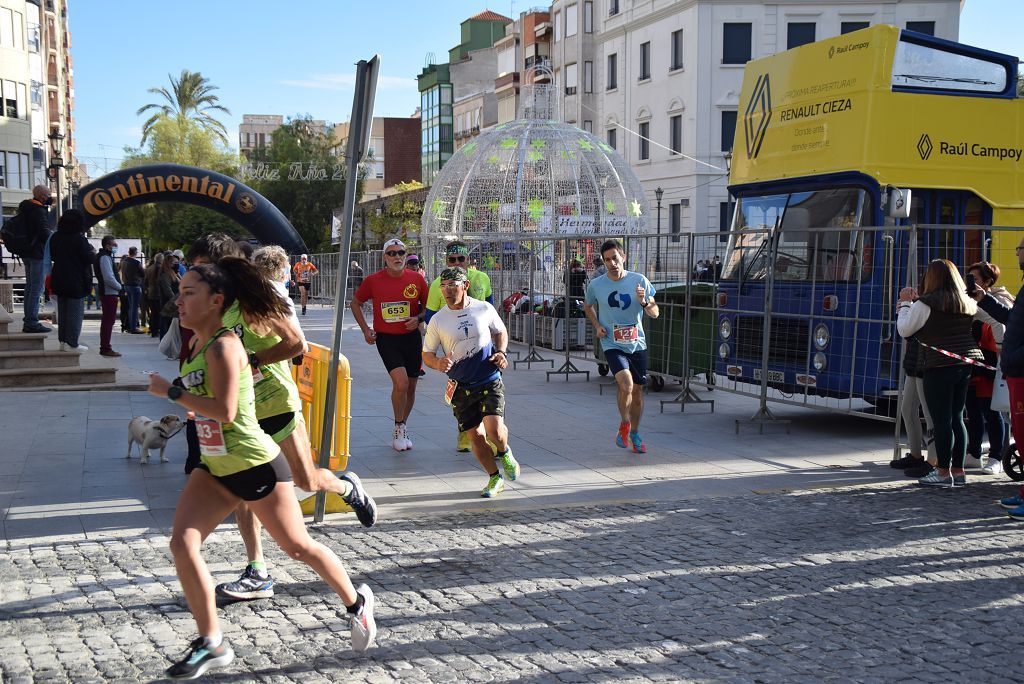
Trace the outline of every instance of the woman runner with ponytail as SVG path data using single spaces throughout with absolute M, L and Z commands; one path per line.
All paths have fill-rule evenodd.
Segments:
M 150 376 L 149 392 L 173 401 L 196 413 L 201 447 L 201 465 L 191 473 L 177 505 L 170 544 L 178 576 L 200 635 L 192 641 L 185 657 L 167 670 L 169 678 L 186 679 L 198 677 L 210 668 L 227 666 L 235 655 L 219 629 L 211 577 L 200 552 L 203 541 L 244 499 L 263 523 L 268 532 L 291 558 L 305 562 L 339 594 L 350 618 L 353 650 L 364 651 L 373 644 L 376 628 L 373 616 L 374 596 L 366 585 L 355 588 L 336 554 L 309 537 L 293 489 L 288 465 L 273 440 L 261 429 L 256 419 L 252 374 L 244 347 L 236 335 L 222 325 L 223 312 L 236 301 L 247 319 L 255 321 L 289 314 L 286 302 L 251 263 L 241 258 L 229 258 L 191 268 L 181 280 L 177 305 L 182 324 L 194 331 L 190 354 L 181 367 L 181 377 L 172 382 L 158 375 Z

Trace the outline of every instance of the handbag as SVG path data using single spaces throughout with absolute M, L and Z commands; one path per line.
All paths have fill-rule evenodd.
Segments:
M 990 409 L 997 412 L 1010 412 L 1010 403 L 1008 387 L 1005 377 L 1003 375 L 1001 368 L 997 368 L 994 378 Z
M 180 354 L 181 346 L 180 324 L 178 318 L 173 318 L 167 332 L 161 339 L 158 346 L 158 350 L 169 359 L 178 359 Z

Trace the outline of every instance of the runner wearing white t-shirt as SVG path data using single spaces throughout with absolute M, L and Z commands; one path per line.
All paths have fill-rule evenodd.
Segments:
M 469 431 L 474 454 L 489 477 L 488 485 L 480 492 L 483 497 L 495 497 L 503 491 L 505 478 L 515 482 L 521 470 L 508 445 L 508 432 L 504 422 L 504 389 L 500 373 L 506 366 L 507 331 L 492 304 L 467 297 L 468 277 L 464 268 L 446 268 L 441 275 L 441 290 L 447 305 L 430 318 L 423 344 L 422 360 L 428 367 L 447 374 L 449 379 L 446 397 L 452 407 L 460 431 Z M 495 455 L 488 441 L 498 449 Z M 441 357 L 436 353 L 439 347 L 443 353 Z

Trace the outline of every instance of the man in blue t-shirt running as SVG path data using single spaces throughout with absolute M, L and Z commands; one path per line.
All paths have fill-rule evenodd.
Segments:
M 606 361 L 617 383 L 617 402 L 621 420 L 616 437 L 616 445 L 625 449 L 629 443 L 635 453 L 646 453 L 646 448 L 638 431 L 643 408 L 643 388 L 647 383 L 647 348 L 642 321 L 643 313 L 653 318 L 658 318 L 659 309 L 654 300 L 655 290 L 649 280 L 641 274 L 626 271 L 623 246 L 616 240 L 607 240 L 601 245 L 600 254 L 608 273 L 592 279 L 587 287 L 584 308 L 586 316 L 594 328 L 603 350 Z

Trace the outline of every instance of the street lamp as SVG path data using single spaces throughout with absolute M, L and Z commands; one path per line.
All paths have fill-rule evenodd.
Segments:
M 54 182 L 56 189 L 56 215 L 59 220 L 61 213 L 61 188 L 60 169 L 64 167 L 64 161 L 62 156 L 64 135 L 60 133 L 59 128 L 54 128 L 48 136 L 51 144 L 51 159 L 49 167 L 49 176 Z
M 657 220 L 656 224 L 657 228 L 657 237 L 656 252 L 655 271 L 660 273 L 662 269 L 661 262 L 661 210 L 662 204 L 661 204 L 664 192 L 660 186 L 655 189 L 656 202 Z
M 723 155 L 726 167 L 727 201 L 727 216 L 726 231 L 732 231 L 732 198 L 731 191 L 729 188 L 729 176 L 731 172 L 732 148 L 729 148 Z

